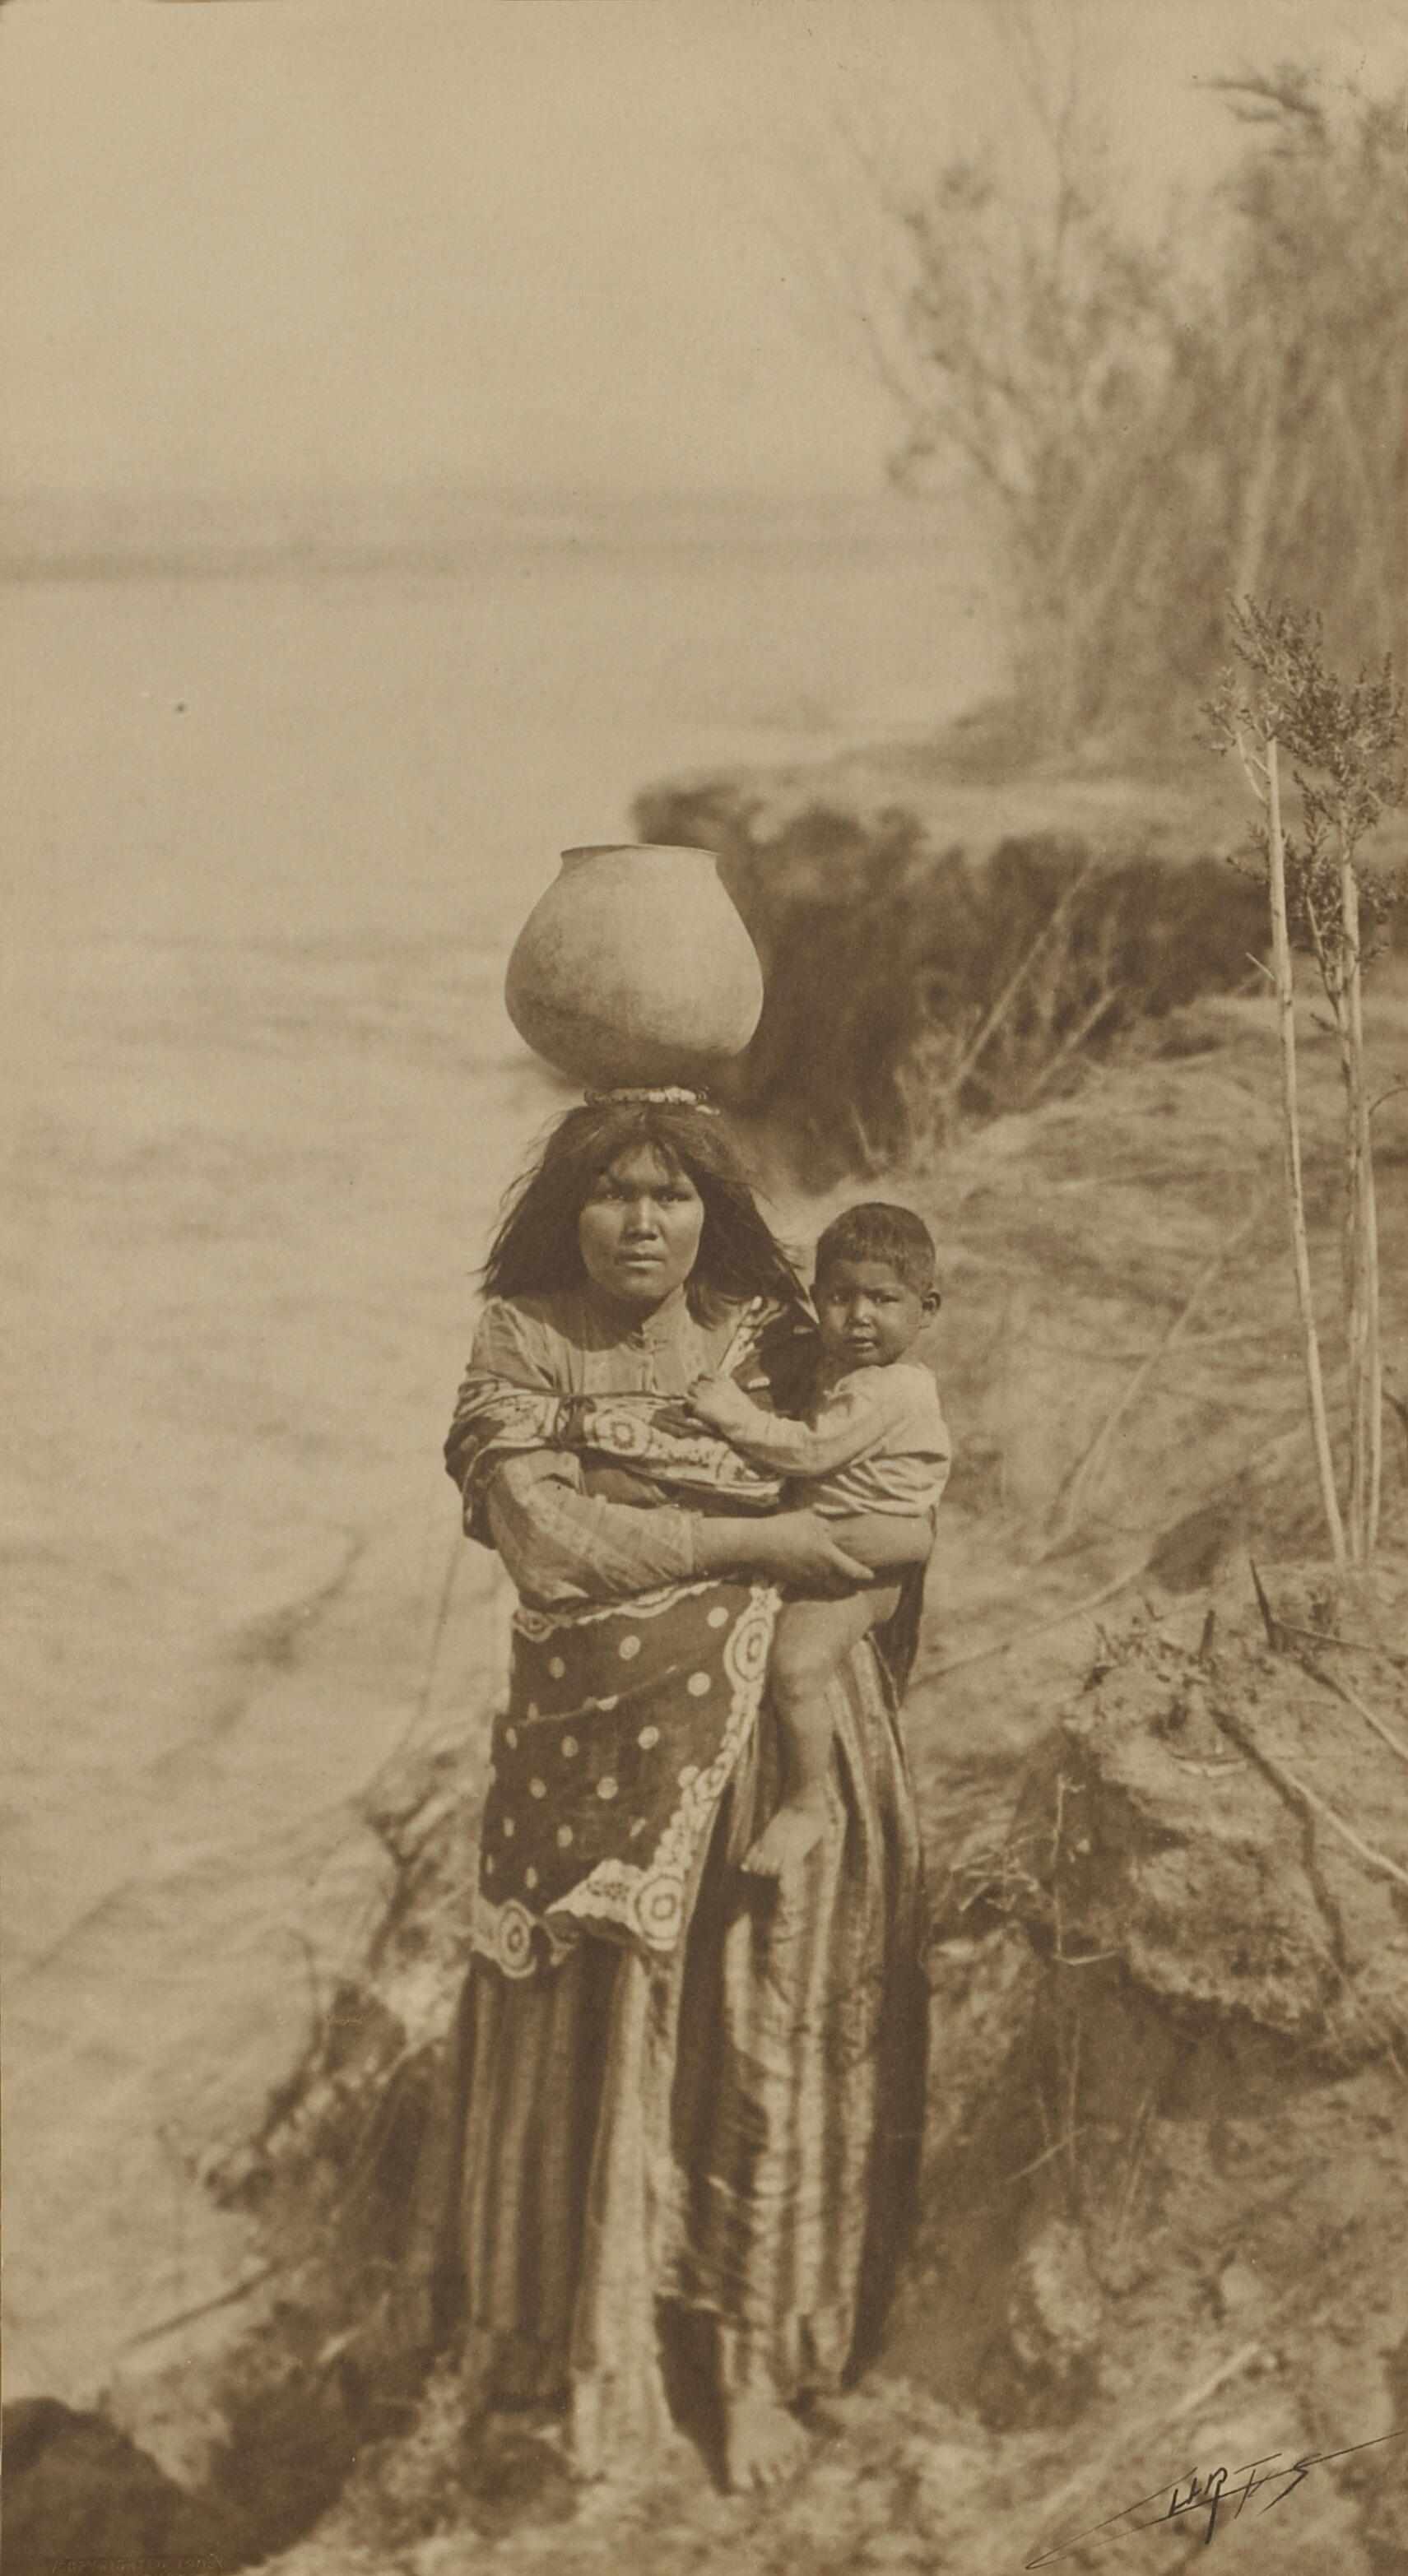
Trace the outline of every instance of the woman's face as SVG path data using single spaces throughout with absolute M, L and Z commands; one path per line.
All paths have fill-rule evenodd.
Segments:
M 644 1309 L 653 1309 L 689 1278 L 698 1253 L 705 1216 L 704 1203 L 693 1181 L 651 1146 L 644 1145 L 623 1151 L 597 1178 L 579 1216 L 578 1235 L 584 1266 L 593 1283 L 623 1303 Z

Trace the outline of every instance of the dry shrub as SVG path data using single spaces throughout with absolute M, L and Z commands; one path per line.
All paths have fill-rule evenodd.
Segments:
M 912 194 L 873 173 L 907 283 L 896 310 L 872 315 L 872 344 L 889 349 L 883 379 L 904 420 L 895 472 L 905 482 L 963 467 L 990 499 L 1005 578 L 1015 681 L 1029 740 L 1069 747 L 1090 736 L 1167 738 L 1171 711 L 1196 696 L 1222 654 L 1222 605 L 1229 591 L 1320 602 L 1333 652 L 1349 659 L 1408 648 L 1402 565 L 1408 478 L 1408 274 L 1402 251 L 1408 204 L 1402 98 L 1373 98 L 1286 65 L 1217 82 L 1248 138 L 1231 174 L 1206 204 L 1172 210 L 1163 239 L 1151 245 L 1135 230 L 1072 99 L 1051 127 L 1052 181 L 1033 206 L 999 183 L 982 159 L 953 163 Z
M 1245 985 L 1263 928 L 1256 892 L 1212 857 L 1175 867 L 1144 854 L 1096 862 L 1080 840 L 1055 834 L 1005 840 L 978 866 L 960 849 L 934 850 L 914 815 L 895 807 L 873 822 L 818 803 L 765 833 L 757 813 L 722 781 L 718 789 L 664 790 L 638 807 L 643 838 L 709 843 L 762 955 L 767 991 L 763 1022 L 730 1092 L 734 1106 L 775 1118 L 804 1148 L 815 1171 L 871 1170 L 924 1153 L 963 1120 L 989 1118 L 1053 1095 L 1136 1027 L 1204 993 Z

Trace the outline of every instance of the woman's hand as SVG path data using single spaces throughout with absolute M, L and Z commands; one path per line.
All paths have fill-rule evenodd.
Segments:
M 808 1510 L 779 1514 L 758 1525 L 759 1565 L 777 1580 L 811 1591 L 843 1593 L 871 1582 L 870 1569 L 843 1549 L 825 1518 Z
M 822 1516 L 800 1509 L 753 1520 L 734 1517 L 695 1516 L 694 1543 L 696 1571 L 701 1574 L 749 1574 L 762 1576 L 811 1593 L 842 1594 L 868 1585 L 873 1579 L 868 1568 L 845 1551 Z

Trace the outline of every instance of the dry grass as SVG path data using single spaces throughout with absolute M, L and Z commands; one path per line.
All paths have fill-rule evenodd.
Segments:
M 946 1144 L 965 1124 L 1023 1110 L 1068 1090 L 1083 1070 L 1199 995 L 1247 986 L 1264 929 L 1259 898 L 1245 880 L 1210 856 L 1171 866 L 1136 846 L 1110 855 L 1078 837 L 1051 832 L 1001 840 L 978 865 L 959 848 L 938 848 L 913 812 L 897 806 L 875 820 L 820 803 L 770 815 L 726 788 L 714 799 L 706 788 L 641 799 L 637 819 L 644 837 L 712 846 L 763 959 L 768 996 L 761 1028 L 732 1086 L 733 1105 L 767 1118 L 795 1138 L 813 1175 L 881 1169 Z

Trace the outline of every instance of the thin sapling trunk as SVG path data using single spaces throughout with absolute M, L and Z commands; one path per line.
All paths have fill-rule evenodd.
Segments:
M 1344 961 L 1342 1064 L 1346 1091 L 1346 1217 L 1347 1321 L 1351 1447 L 1350 1525 L 1354 1561 L 1365 1563 L 1376 1545 L 1382 1477 L 1382 1364 L 1380 1336 L 1377 1219 L 1363 1025 L 1360 898 L 1351 849 L 1342 834 L 1340 854 L 1341 929 Z
M 1236 751 L 1263 818 L 1254 845 L 1266 864 L 1282 1084 L 1284 1168 L 1317 1475 L 1336 1568 L 1368 1563 L 1377 1541 L 1382 1481 L 1382 1374 L 1378 1232 L 1363 1016 L 1363 978 L 1385 918 L 1404 891 L 1403 876 L 1361 866 L 1357 850 L 1389 807 L 1402 805 L 1408 790 L 1399 762 L 1404 740 L 1404 700 L 1388 661 L 1346 685 L 1326 667 L 1317 615 L 1246 599 L 1231 606 L 1234 651 L 1253 679 L 1249 691 L 1230 667 L 1207 706 L 1214 749 Z M 1311 1288 L 1297 1093 L 1291 931 L 1312 949 L 1337 1037 L 1344 1103 L 1341 1309 L 1344 1331 L 1349 1458 L 1345 1514 L 1342 1519 L 1335 1487 Z M 1281 754 L 1287 757 L 1299 802 L 1299 827 L 1289 835 L 1283 820 Z
M 1277 741 L 1272 735 L 1266 744 L 1269 901 L 1281 1071 L 1283 1159 L 1310 1419 L 1320 1491 L 1336 1569 L 1346 1565 L 1345 1536 L 1335 1484 L 1314 1305 L 1305 1211 L 1297 1075 L 1293 972 L 1287 904 L 1284 833 L 1282 824 Z

